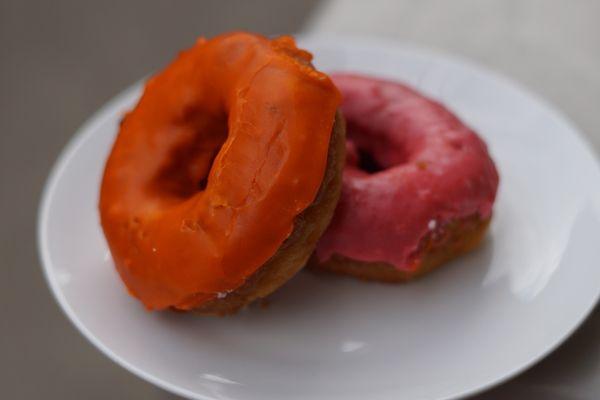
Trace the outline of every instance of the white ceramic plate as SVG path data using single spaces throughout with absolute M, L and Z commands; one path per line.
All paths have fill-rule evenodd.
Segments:
M 485 138 L 500 171 L 501 184 L 490 234 L 481 249 L 416 282 L 399 286 L 375 284 L 302 272 L 273 296 L 269 309 L 253 307 L 234 317 L 218 319 L 171 313 L 149 313 L 127 294 L 114 269 L 100 226 L 96 206 L 102 168 L 123 112 L 133 106 L 140 93 L 139 84 L 116 97 L 85 124 L 60 157 L 48 181 L 39 213 L 39 247 L 46 277 L 61 307 L 79 330 L 104 353 L 130 371 L 166 389 L 190 398 L 255 400 L 276 399 L 448 399 L 471 394 L 509 378 L 541 359 L 573 332 L 590 311 L 600 294 L 600 244 L 600 170 L 589 148 L 575 128 L 558 112 L 509 80 L 470 63 L 410 47 L 377 40 L 306 37 L 301 44 L 314 52 L 317 66 L 326 71 L 340 70 L 359 71 L 405 81 L 446 104 Z

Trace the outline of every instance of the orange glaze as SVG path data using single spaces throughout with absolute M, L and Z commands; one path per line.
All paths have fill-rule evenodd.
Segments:
M 129 291 L 150 309 L 178 308 L 191 309 L 215 297 L 217 293 L 235 290 L 273 255 L 293 230 L 294 220 L 314 199 L 323 179 L 334 116 L 340 101 L 340 95 L 330 79 L 310 66 L 311 54 L 295 47 L 294 39 L 286 36 L 273 40 L 247 33 L 231 33 L 208 40 L 199 39 L 194 47 L 181 53 L 171 65 L 148 81 L 139 103 L 124 119 L 105 168 L 100 195 L 100 211 L 102 226 L 117 268 Z

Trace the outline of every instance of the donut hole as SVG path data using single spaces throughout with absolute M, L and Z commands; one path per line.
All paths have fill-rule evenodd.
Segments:
M 363 148 L 357 148 L 358 161 L 357 166 L 361 170 L 370 174 L 373 174 L 384 170 L 385 168 L 377 161 L 373 155 Z
M 188 122 L 179 132 L 174 134 L 173 142 L 170 147 L 170 151 L 165 155 L 165 160 L 159 168 L 153 183 L 154 188 L 163 194 L 180 199 L 186 199 L 201 191 L 205 190 L 208 184 L 208 176 L 214 161 L 227 137 L 227 120 L 225 116 L 217 118 L 195 118 Z
M 386 136 L 357 125 L 354 121 L 348 120 L 347 123 L 348 156 L 349 164 L 368 174 L 375 174 L 409 162 L 407 151 L 404 147 L 394 143 Z

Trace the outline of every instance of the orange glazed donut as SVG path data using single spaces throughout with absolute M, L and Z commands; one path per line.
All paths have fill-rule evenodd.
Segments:
M 183 52 L 163 71 L 149 80 L 138 104 L 124 119 L 105 167 L 99 203 L 102 226 L 117 269 L 128 290 L 149 309 L 196 309 L 203 313 L 222 314 L 234 312 L 242 306 L 275 290 L 303 266 L 332 215 L 339 194 L 344 153 L 344 127 L 335 113 L 341 97 L 329 77 L 311 67 L 309 53 L 296 47 L 293 39 L 285 36 L 274 40 L 247 33 L 231 33 L 208 40 L 199 39 L 195 46 Z

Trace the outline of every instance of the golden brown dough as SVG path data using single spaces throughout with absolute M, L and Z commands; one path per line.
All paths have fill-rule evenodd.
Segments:
M 390 264 L 383 262 L 366 262 L 355 260 L 335 254 L 327 261 L 319 264 L 316 257 L 312 257 L 309 263 L 311 269 L 327 271 L 334 273 L 349 275 L 364 280 L 371 280 L 391 283 L 404 282 L 414 279 L 459 256 L 468 252 L 478 246 L 485 235 L 491 218 L 483 220 L 476 216 L 472 216 L 446 224 L 442 234 L 435 237 L 431 234 L 422 239 L 418 251 L 420 255 L 417 259 L 417 267 L 409 271 L 398 270 Z

